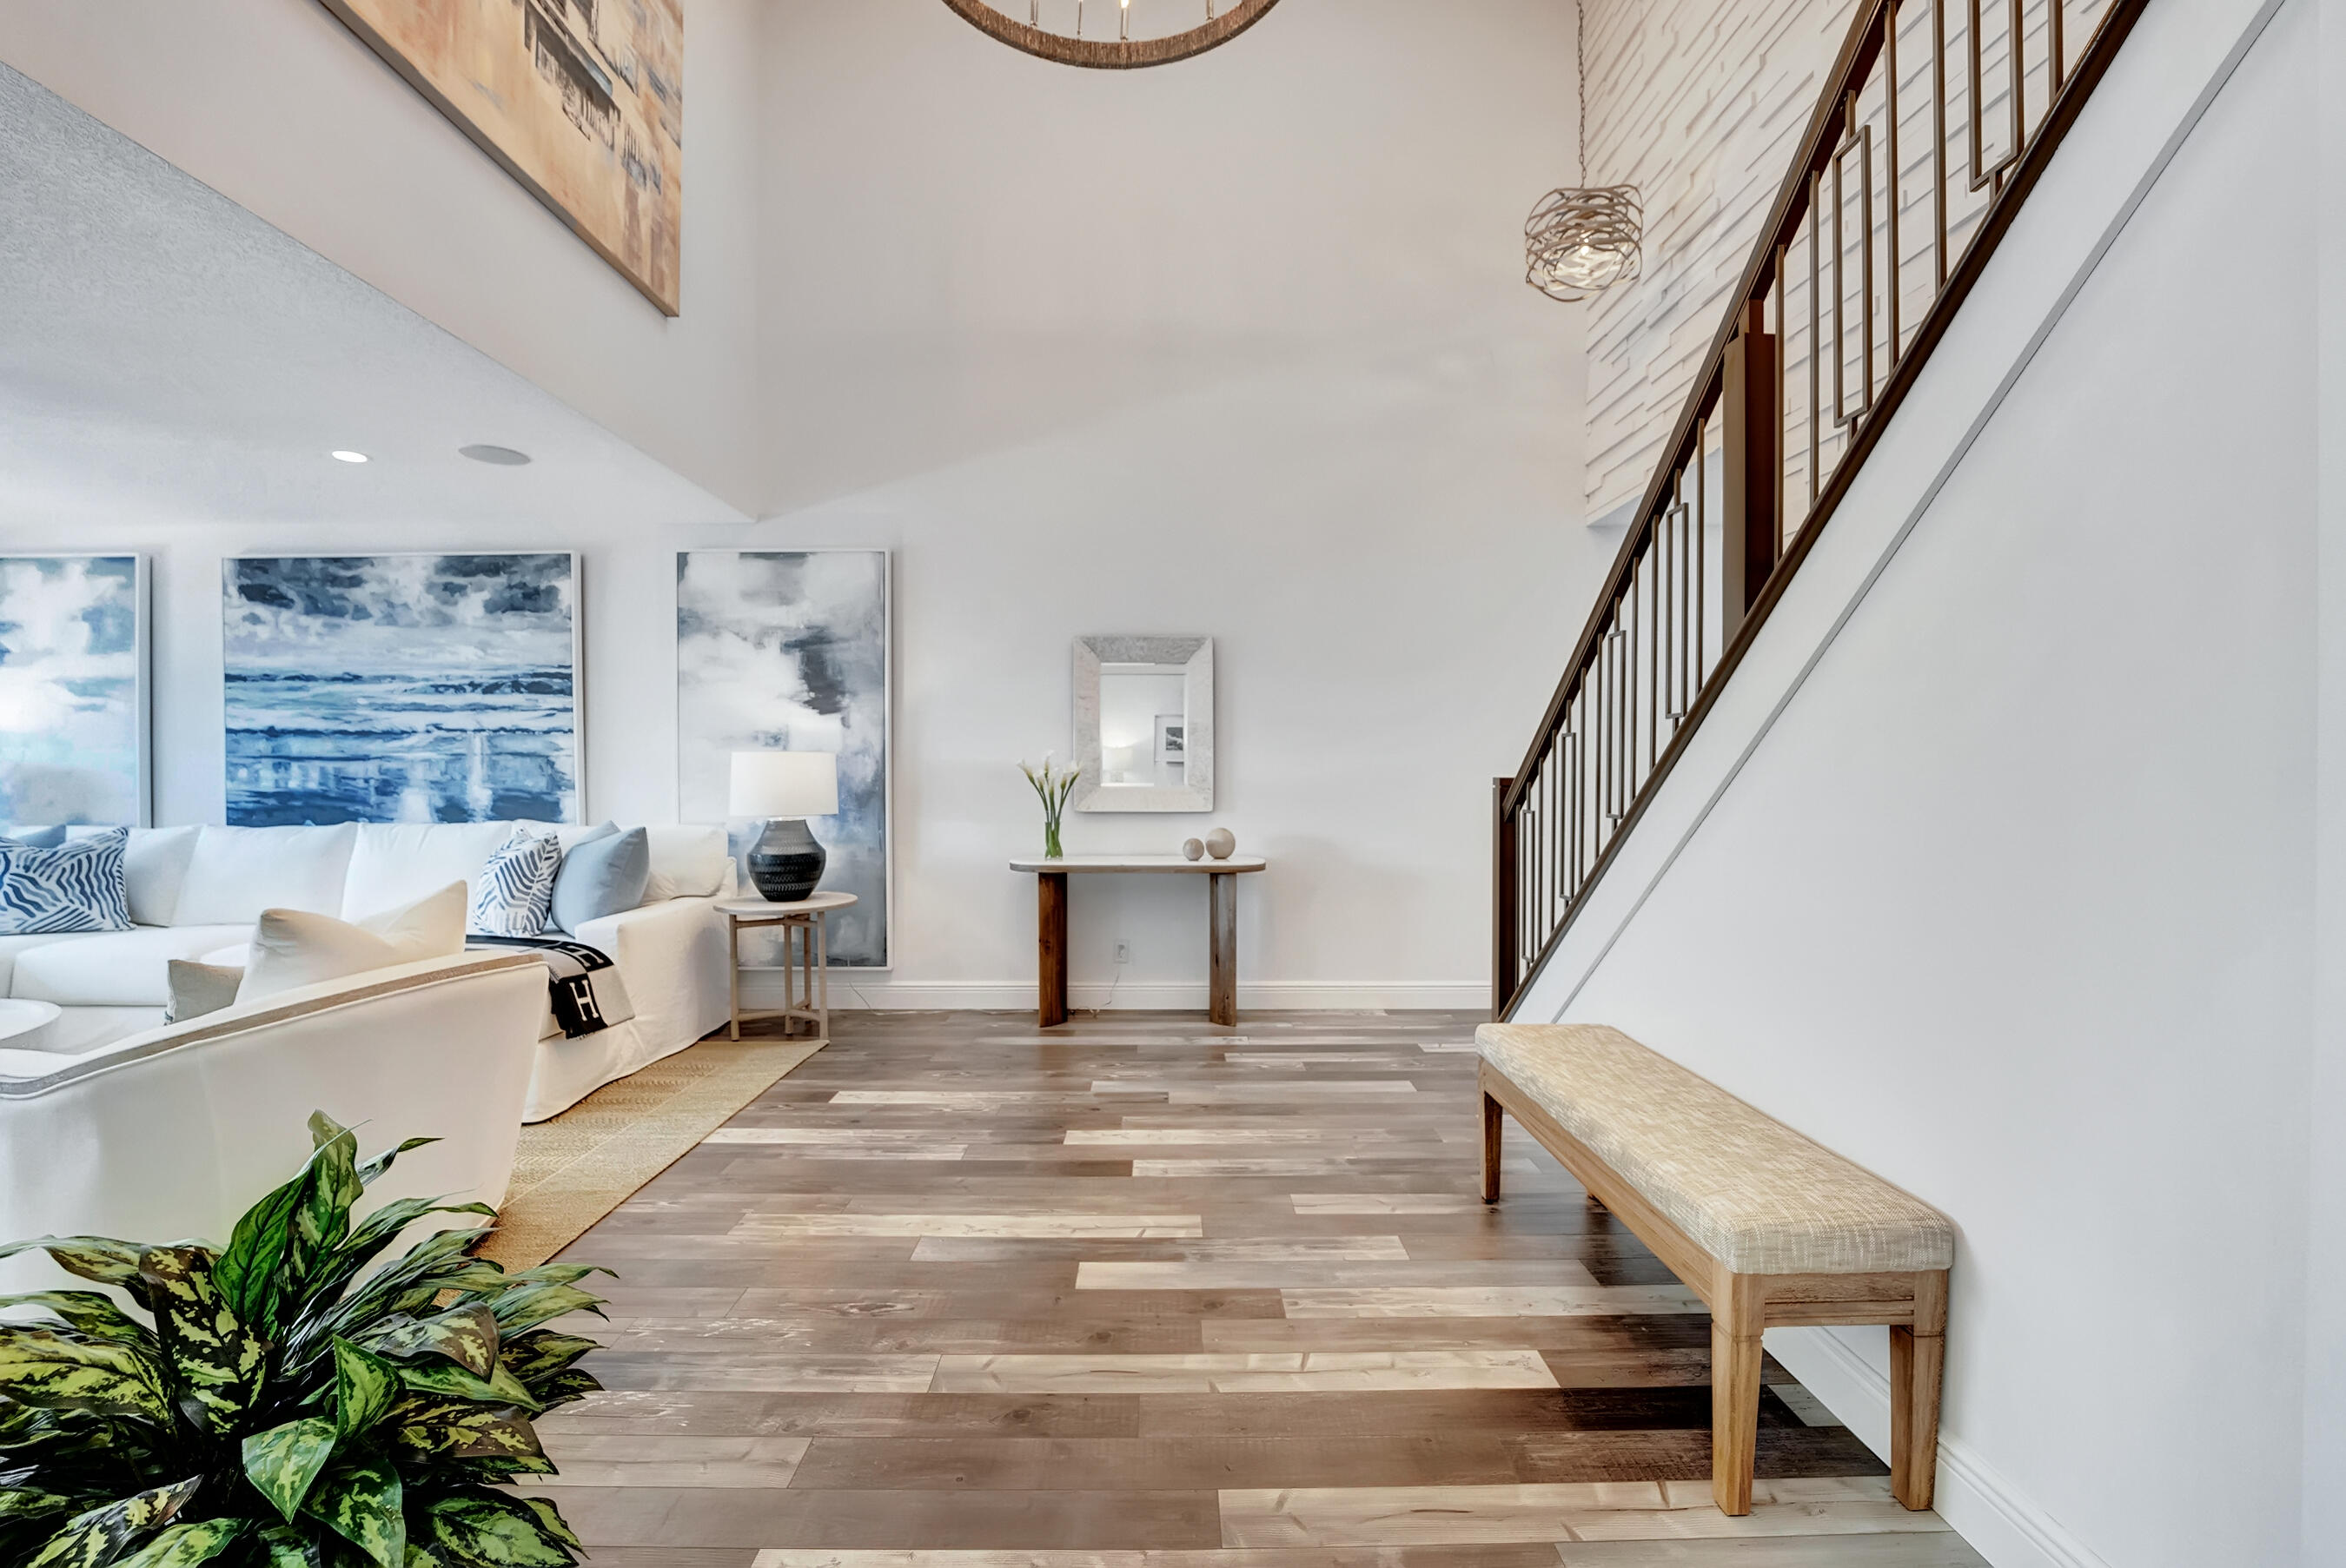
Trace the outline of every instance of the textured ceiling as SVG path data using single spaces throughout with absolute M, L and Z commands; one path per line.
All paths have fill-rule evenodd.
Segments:
M 330 524 L 735 521 L 742 515 L 525 381 L 14 71 L 0 66 L 0 548 L 10 526 L 87 522 L 95 528 L 137 521 Z M 460 457 L 457 448 L 478 442 L 518 449 L 536 459 L 529 467 L 493 467 Z M 332 461 L 337 447 L 371 454 L 364 466 Z

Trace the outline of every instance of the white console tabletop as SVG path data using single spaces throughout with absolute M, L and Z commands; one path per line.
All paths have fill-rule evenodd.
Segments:
M 1013 860 L 1009 864 L 1014 871 L 1031 873 L 1086 872 L 1169 873 L 1241 873 L 1265 871 L 1268 863 L 1264 858 L 1235 855 L 1226 860 L 1203 859 L 1192 861 L 1178 854 L 1162 855 L 1087 855 Z

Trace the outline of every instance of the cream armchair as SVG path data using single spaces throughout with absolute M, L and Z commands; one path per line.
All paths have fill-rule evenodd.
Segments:
M 534 953 L 466 954 L 412 963 L 280 994 L 131 1038 L 84 1057 L 0 1050 L 0 1242 L 46 1234 L 90 1234 L 156 1242 L 194 1237 L 224 1244 L 242 1210 L 296 1171 L 311 1151 L 306 1119 L 317 1108 L 358 1130 L 362 1156 L 414 1135 L 442 1140 L 407 1155 L 368 1191 L 368 1208 L 393 1196 L 444 1194 L 499 1204 L 506 1194 L 546 1000 L 546 969 Z M 41 1254 L 0 1260 L 0 1293 L 52 1288 L 66 1278 Z

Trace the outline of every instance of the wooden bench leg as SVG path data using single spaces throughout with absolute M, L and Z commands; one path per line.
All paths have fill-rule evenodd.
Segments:
M 1917 1276 L 1915 1325 L 1912 1328 L 1893 1326 L 1890 1331 L 1892 1403 L 1892 1462 L 1893 1495 L 1908 1510 L 1923 1511 L 1933 1507 L 1944 1356 L 1947 1276 L 1942 1271 Z
M 1501 1103 L 1485 1092 L 1481 1097 L 1482 1114 L 1481 1165 L 1482 1197 L 1485 1203 L 1496 1202 L 1501 1195 L 1501 1162 L 1504 1140 L 1504 1112 Z
M 1751 1512 L 1762 1360 L 1763 1293 L 1757 1277 L 1720 1271 L 1717 1278 L 1712 1324 L 1713 1490 L 1715 1502 L 1723 1514 L 1746 1516 Z

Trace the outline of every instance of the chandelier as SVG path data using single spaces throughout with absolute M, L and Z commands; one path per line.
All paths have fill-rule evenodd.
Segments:
M 1642 204 L 1637 188 L 1627 185 L 1592 187 L 1584 185 L 1552 190 L 1536 204 L 1525 224 L 1526 281 L 1552 299 L 1573 303 L 1638 276 L 1641 260 Z M 1576 0 L 1576 56 L 1579 82 L 1579 173 L 1586 182 L 1586 132 L 1585 7 Z
M 1032 55 L 1063 64 L 1101 69 L 1128 69 L 1167 64 L 1203 53 L 1238 36 L 1261 18 L 1278 0 L 944 0 L 955 13 L 994 39 Z

